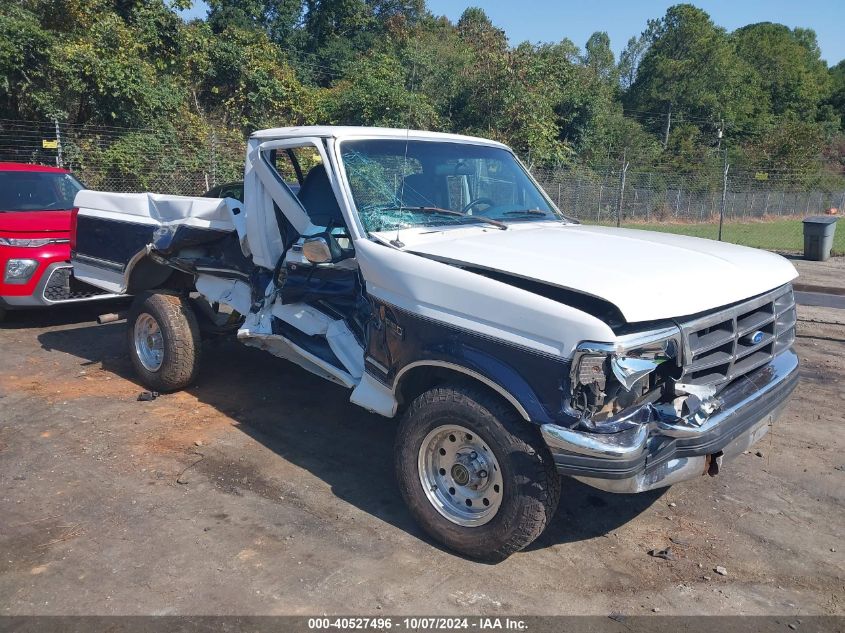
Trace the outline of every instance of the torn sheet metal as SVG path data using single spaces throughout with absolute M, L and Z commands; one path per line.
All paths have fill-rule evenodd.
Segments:
M 358 405 L 371 412 L 388 417 L 393 417 L 396 413 L 398 407 L 398 403 L 392 390 L 382 383 L 373 377 L 368 373 L 364 373 L 359 383 L 352 392 L 350 399 L 352 403 Z
M 360 380 L 364 370 L 363 348 L 343 321 L 333 319 L 312 306 L 300 303 L 294 304 L 283 304 L 278 300 L 273 304 L 272 315 L 308 335 L 325 337 L 332 351 L 355 380 Z
M 335 320 L 313 307 L 302 303 L 286 304 L 276 301 L 272 307 L 272 315 L 291 325 L 309 336 L 326 336 L 327 331 Z
M 238 340 L 246 345 L 258 348 L 267 351 L 276 356 L 286 359 L 319 376 L 347 388 L 354 388 L 358 381 L 346 372 L 326 362 L 279 335 L 256 333 L 242 327 L 238 332 Z
M 249 314 L 251 305 L 251 289 L 245 282 L 203 274 L 196 277 L 195 288 L 210 302 L 217 302 L 228 305 L 242 314 Z
M 360 380 L 364 372 L 364 351 L 344 321 L 336 320 L 331 323 L 326 334 L 326 338 L 332 351 L 356 380 Z
M 230 209 L 225 199 L 166 195 L 147 193 L 115 193 L 90 190 L 83 190 L 76 194 L 74 205 L 84 211 L 85 215 L 93 217 L 111 217 L 120 221 L 162 225 L 175 224 L 222 231 L 232 231 L 236 230 Z

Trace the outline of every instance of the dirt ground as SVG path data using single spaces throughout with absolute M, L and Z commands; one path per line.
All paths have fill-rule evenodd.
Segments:
M 795 283 L 800 287 L 807 287 L 837 294 L 845 294 L 845 257 L 834 257 L 822 262 L 807 261 L 800 257 L 790 257 L 791 262 L 795 265 L 799 273 L 799 277 Z
M 0 614 L 611 614 L 845 614 L 845 382 L 845 311 L 819 308 L 803 310 L 797 343 L 804 378 L 780 421 L 755 450 L 729 463 L 722 474 L 640 496 L 613 496 L 565 479 L 559 512 L 549 530 L 529 549 L 494 567 L 459 558 L 431 543 L 412 522 L 399 497 L 391 466 L 395 422 L 366 413 L 347 402 L 348 393 L 268 354 L 233 343 L 208 344 L 197 386 L 147 403 L 135 400 L 140 391 L 126 354 L 124 323 L 97 326 L 92 319 L 107 306 L 13 315 L 0 329 Z M 675 560 L 653 558 L 647 552 L 671 546 Z

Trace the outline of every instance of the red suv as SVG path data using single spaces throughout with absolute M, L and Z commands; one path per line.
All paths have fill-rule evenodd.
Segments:
M 7 310 L 34 307 L 104 298 L 109 297 L 104 292 L 74 279 L 70 262 L 70 235 L 74 196 L 84 186 L 66 170 L 47 166 L 0 162 L 0 321 Z

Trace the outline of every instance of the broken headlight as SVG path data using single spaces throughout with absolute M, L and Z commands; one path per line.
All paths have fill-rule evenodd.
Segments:
M 678 377 L 680 370 L 680 357 L 681 341 L 679 328 L 672 327 L 650 332 L 624 336 L 612 344 L 586 342 L 579 345 L 574 359 L 571 377 L 571 407 L 579 417 L 581 425 L 591 430 L 602 432 L 616 432 L 637 423 L 625 415 L 622 420 L 614 419 L 618 414 L 636 405 L 652 402 L 658 399 L 667 380 Z

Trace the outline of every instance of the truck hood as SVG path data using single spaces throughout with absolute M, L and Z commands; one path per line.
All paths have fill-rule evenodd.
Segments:
M 45 211 L 0 212 L 0 233 L 28 233 L 60 233 L 69 234 L 71 221 L 71 211 L 67 210 L 52 211 L 44 210 Z
M 405 250 L 452 264 L 469 266 L 505 273 L 598 297 L 615 305 L 629 323 L 685 316 L 733 303 L 775 288 L 797 277 L 795 267 L 783 257 L 767 252 L 717 241 L 648 231 L 544 222 L 531 225 L 511 225 L 509 230 L 442 231 L 408 235 L 402 234 Z

